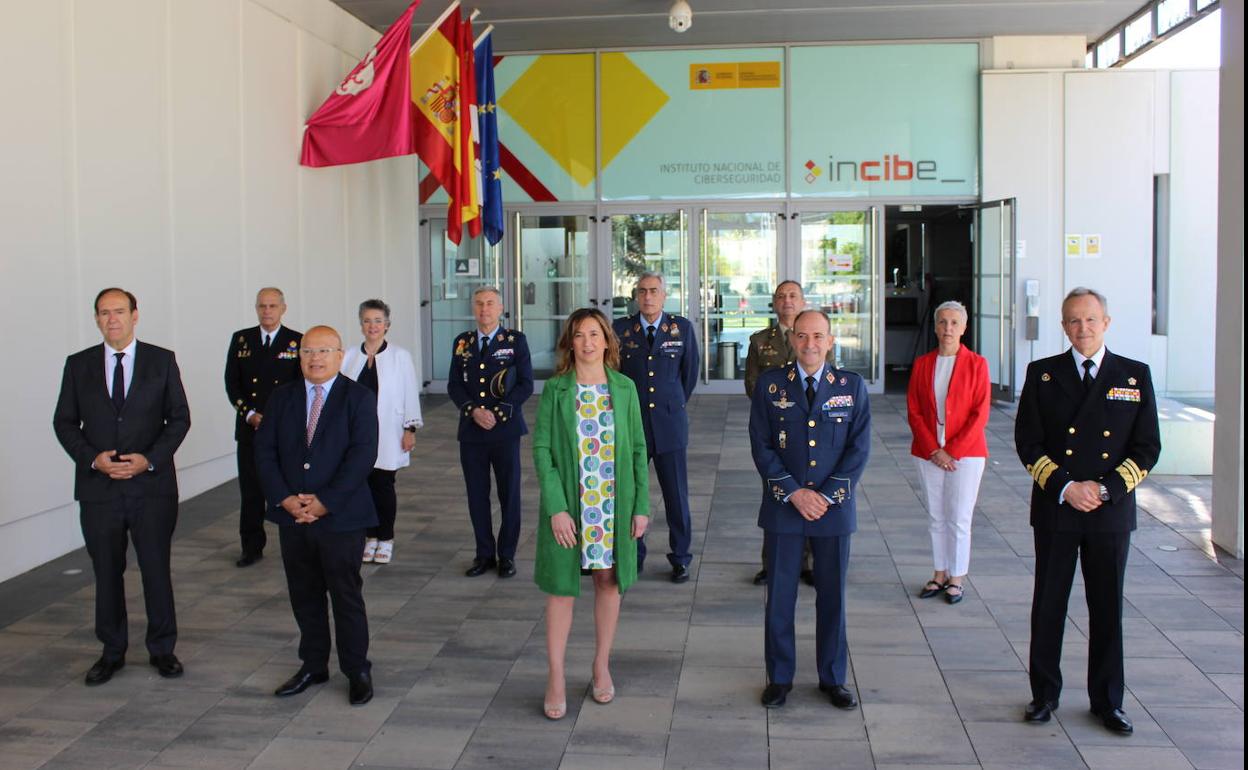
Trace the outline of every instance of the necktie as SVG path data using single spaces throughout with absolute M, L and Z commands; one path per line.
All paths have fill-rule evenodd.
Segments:
M 1082 364 L 1084 371 L 1084 375 L 1082 379 L 1085 395 L 1091 392 L 1095 379 L 1091 371 L 1095 364 L 1093 360 L 1089 359 L 1085 359 Z
M 480 341 L 480 349 L 479 351 L 480 357 L 484 358 L 487 352 L 489 344 L 489 337 L 481 336 Z
M 655 327 L 652 323 L 650 326 L 649 324 L 646 338 L 647 338 L 648 347 L 652 347 L 653 345 L 655 334 Z
M 323 405 L 323 386 L 318 384 L 313 386 L 313 391 L 314 395 L 308 419 L 306 433 L 306 444 L 311 446 Z
M 125 354 L 121 352 L 114 353 L 116 361 L 113 373 L 111 394 L 113 403 L 116 410 L 120 412 L 124 404 L 125 398 L 124 373 L 123 359 Z
M 263 336 L 262 350 L 266 353 L 270 350 L 271 335 L 266 332 Z
M 806 387 L 805 391 L 808 407 L 812 407 L 816 396 L 815 381 L 814 376 L 805 376 Z

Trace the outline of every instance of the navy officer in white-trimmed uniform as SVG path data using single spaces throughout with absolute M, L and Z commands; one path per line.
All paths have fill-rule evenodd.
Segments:
M 688 582 L 692 537 L 687 482 L 688 417 L 686 407 L 697 383 L 700 357 L 692 323 L 684 317 L 665 313 L 662 309 L 667 296 L 664 278 L 660 273 L 647 270 L 638 280 L 635 293 L 640 313 L 614 321 L 613 328 L 620 341 L 620 371 L 632 379 L 638 390 L 649 459 L 653 462 L 663 497 L 665 515 L 669 531 L 669 560 L 672 583 Z M 640 573 L 646 554 L 645 540 L 638 540 L 638 569 Z
M 767 577 L 765 628 L 765 654 L 768 683 L 760 699 L 766 708 L 782 707 L 791 688 L 796 668 L 795 613 L 803 544 L 808 538 L 813 558 L 816 593 L 816 653 L 819 687 L 838 708 L 851 709 L 858 705 L 853 692 L 846 687 L 848 660 L 845 603 L 845 587 L 851 535 L 856 529 L 855 488 L 866 466 L 870 444 L 870 410 L 866 387 L 859 375 L 832 367 L 824 360 L 833 342 L 828 315 L 815 309 L 800 312 L 790 333 L 797 360 L 794 364 L 762 373 L 753 393 L 749 429 L 753 459 L 765 485 L 757 523 L 764 531 Z

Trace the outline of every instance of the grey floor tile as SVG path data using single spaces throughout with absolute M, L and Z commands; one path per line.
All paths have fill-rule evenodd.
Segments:
M 959 717 L 951 709 L 945 710 L 928 705 L 902 704 L 880 704 L 865 702 L 862 707 L 876 765 L 917 763 L 940 764 L 973 764 L 978 761 Z

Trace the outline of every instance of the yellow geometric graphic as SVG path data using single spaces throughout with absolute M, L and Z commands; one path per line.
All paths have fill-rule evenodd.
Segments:
M 616 156 L 668 102 L 669 96 L 623 53 L 605 53 L 601 55 L 602 127 L 603 168 L 607 168 Z
M 595 178 L 594 54 L 553 54 L 538 56 L 530 66 L 497 101 L 524 131 L 581 186 L 589 185 Z

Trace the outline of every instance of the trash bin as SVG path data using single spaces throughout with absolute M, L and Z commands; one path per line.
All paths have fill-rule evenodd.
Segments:
M 717 344 L 718 358 L 718 378 L 730 380 L 737 378 L 737 374 L 739 343 L 734 341 L 722 341 Z

